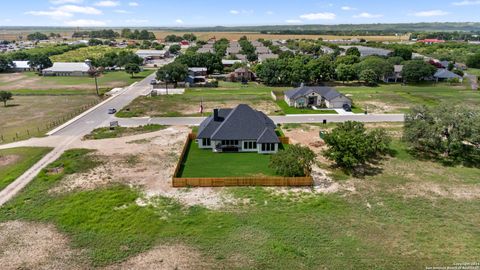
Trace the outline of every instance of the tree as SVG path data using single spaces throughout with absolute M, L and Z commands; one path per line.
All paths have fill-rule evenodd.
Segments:
M 37 68 L 40 70 L 51 67 L 53 64 L 48 55 L 44 54 L 36 54 L 30 56 L 28 64 L 33 68 Z
M 391 56 L 396 57 L 400 57 L 404 59 L 405 60 L 411 60 L 412 58 L 413 51 L 411 48 L 407 47 L 398 47 L 396 48 L 395 48 L 391 55 Z
M 354 69 L 353 65 L 341 64 L 339 64 L 336 69 L 336 73 L 337 79 L 345 83 L 345 81 L 349 82 L 350 81 L 354 79 L 355 79 L 356 75 L 355 69 Z
M 361 57 L 361 54 L 358 48 L 356 47 L 351 47 L 347 49 L 345 55 L 350 56 L 354 56 Z
M 324 153 L 325 157 L 335 162 L 338 166 L 343 168 L 348 171 L 352 171 L 376 161 L 384 156 L 389 152 L 391 140 L 384 129 L 376 129 L 369 132 L 366 130 L 363 123 L 348 121 L 344 123 L 339 123 L 337 127 L 330 132 L 325 134 L 324 140 L 328 148 Z
M 103 45 L 103 41 L 99 39 L 98 39 L 93 38 L 89 40 L 88 45 L 91 46 Z
M 466 65 L 470 68 L 480 68 L 480 53 L 475 53 L 477 54 L 472 55 L 467 58 Z
M 173 45 L 171 45 L 169 49 L 169 52 L 173 54 L 177 54 L 181 49 L 181 46 L 177 44 Z
M 436 68 L 428 63 L 422 60 L 410 60 L 412 61 L 408 61 L 404 64 L 402 72 L 402 76 L 405 81 L 409 81 L 418 82 L 423 80 L 434 75 L 436 71 Z
M 8 70 L 13 66 L 13 62 L 10 59 L 3 55 L 0 55 L 0 72 L 4 72 Z
M 222 72 L 223 70 L 222 57 L 216 54 L 210 53 L 188 53 L 178 56 L 175 61 L 185 65 L 189 67 L 206 67 L 209 74 L 216 72 Z
M 174 83 L 176 87 L 178 82 L 182 81 L 186 81 L 185 80 L 188 74 L 188 66 L 180 63 L 178 62 L 174 62 L 160 68 L 157 72 L 156 75 L 157 80 L 159 80 L 163 81 L 167 83 Z
M 38 40 L 48 40 L 48 36 L 47 35 L 40 32 L 37 32 L 27 35 L 27 39 L 31 41 Z
M 360 80 L 364 81 L 367 85 L 373 86 L 377 85 L 378 79 L 377 75 L 376 74 L 373 70 L 369 69 L 368 69 L 361 71 L 359 78 L 360 76 Z
M 297 144 L 298 145 L 291 145 L 287 148 L 285 150 L 281 150 L 277 153 L 271 156 L 269 166 L 274 169 L 277 174 L 286 177 L 297 177 L 306 176 L 310 175 L 316 156 L 314 152 L 307 147 L 302 146 Z
M 384 77 L 389 75 L 393 73 L 394 69 L 393 65 L 388 62 L 387 60 L 377 56 L 369 56 L 364 59 L 359 63 L 355 65 L 358 74 L 359 74 L 363 73 L 361 72 L 368 69 L 371 70 L 375 73 L 376 77 L 375 82 L 377 82 L 383 79 Z
M 428 108 L 424 106 L 414 107 L 405 117 L 405 121 L 403 139 L 414 152 L 429 157 L 451 163 L 462 162 L 479 167 L 480 161 L 480 113 L 461 107 L 456 107 L 447 104 L 443 104 L 435 108 Z
M 132 79 L 135 73 L 139 73 L 141 70 L 139 65 L 135 63 L 130 63 L 125 66 L 125 72 L 131 75 Z
M 191 42 L 192 41 L 198 40 L 197 39 L 197 37 L 192 33 L 187 33 L 183 35 L 183 39 Z
M 93 78 L 94 78 L 96 90 L 97 96 L 101 95 L 99 93 L 98 81 L 98 78 L 102 72 L 103 70 L 104 69 L 95 68 L 91 68 L 88 72 L 89 76 Z
M 117 57 L 117 61 L 116 65 L 120 67 L 126 66 L 127 64 L 132 63 L 139 65 L 141 65 L 142 64 L 144 60 L 140 57 L 131 51 L 120 51 Z
M 0 91 L 0 101 L 4 103 L 4 107 L 8 106 L 7 105 L 7 101 L 9 100 L 12 100 L 13 99 L 12 97 L 12 93 L 10 92 L 4 91 Z
M 360 58 L 358 56 L 352 55 L 344 55 L 346 56 L 341 56 L 337 57 L 335 61 L 335 65 L 337 66 L 340 64 L 352 65 L 360 62 Z

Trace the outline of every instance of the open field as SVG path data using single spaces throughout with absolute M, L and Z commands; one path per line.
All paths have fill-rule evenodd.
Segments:
M 324 35 L 290 35 L 268 34 L 263 34 L 256 32 L 192 32 L 197 36 L 199 40 L 207 40 L 214 37 L 217 39 L 225 38 L 231 40 L 238 40 L 242 37 L 246 35 L 249 40 L 256 40 L 261 38 L 266 39 L 278 39 L 282 40 L 291 39 L 316 39 L 321 38 L 325 40 L 354 39 L 364 39 L 372 41 L 402 41 L 409 40 L 409 36 L 407 35 L 396 37 L 398 36 L 346 36 Z M 158 39 L 164 39 L 168 35 L 182 35 L 188 32 L 157 31 L 153 31 Z
M 34 136 L 43 136 L 47 131 L 60 124 L 70 119 L 79 113 L 98 103 L 101 99 L 93 95 L 71 95 L 65 96 L 57 95 L 55 96 L 14 96 L 14 100 L 8 102 L 8 107 L 0 106 L 0 114 L 2 117 L 0 120 L 0 135 L 4 138 L 0 137 L 0 143 L 10 142 L 14 140 L 25 139 Z
M 94 46 L 90 47 L 85 47 L 74 50 L 64 53 L 60 55 L 55 55 L 50 58 L 52 62 L 83 62 L 88 59 L 92 60 L 93 59 L 98 59 L 107 53 L 112 52 L 117 52 L 128 50 L 126 49 L 116 48 L 108 46 Z
M 199 149 L 197 143 L 193 141 L 190 141 L 184 162 L 180 170 L 178 177 L 187 178 L 196 178 L 201 177 L 205 178 L 224 177 L 240 177 L 263 176 L 276 176 L 275 171 L 268 166 L 270 161 L 270 155 L 263 155 L 256 153 L 215 153 L 210 150 Z
M 89 77 L 73 77 L 49 76 L 45 77 L 37 75 L 35 72 L 26 72 L 22 73 L 6 73 L 0 74 L 0 90 L 4 90 L 8 91 L 15 90 L 20 90 L 31 93 L 38 90 L 87 90 L 82 92 L 83 93 L 87 92 L 91 93 L 95 93 L 95 83 L 93 78 Z M 131 79 L 131 75 L 122 71 L 112 72 L 106 72 L 98 78 L 99 88 L 105 89 L 109 90 L 116 87 L 124 87 L 141 80 L 152 73 L 154 70 L 147 70 L 137 74 Z
M 198 88 L 186 89 L 185 94 L 181 95 L 160 96 L 150 97 L 140 97 L 136 99 L 129 105 L 116 115 L 120 117 L 158 116 L 200 116 L 199 109 L 202 102 L 205 114 L 211 114 L 214 108 L 230 108 L 242 103 L 247 104 L 258 110 L 260 110 L 268 114 L 280 114 L 281 110 L 275 103 L 269 93 L 274 89 L 282 89 L 280 88 L 272 88 L 257 84 L 251 83 L 247 86 L 243 86 L 237 83 L 220 82 L 220 88 Z
M 368 112 L 381 113 L 402 113 L 408 111 L 409 108 L 416 105 L 438 106 L 442 103 L 463 104 L 470 107 L 477 107 L 480 101 L 480 93 L 476 91 L 468 90 L 463 85 L 455 86 L 451 86 L 447 84 L 429 84 L 411 85 L 403 86 L 399 84 L 382 84 L 377 87 L 337 87 L 338 90 L 344 94 L 349 95 L 357 108 L 362 110 L 368 108 Z
M 48 148 L 40 148 L 27 147 L 23 148 L 18 148 L 6 149 L 0 150 L 0 190 L 4 189 L 7 186 L 34 164 L 38 161 L 52 149 Z
M 179 133 L 186 135 L 187 130 L 170 128 L 151 135 L 137 135 L 133 137 L 108 140 L 101 145 L 96 141 L 84 142 L 98 151 L 71 150 L 49 167 L 64 167 L 58 174 L 48 174 L 46 169 L 16 198 L 0 209 L 0 243 L 4 251 L 0 255 L 0 263 L 8 268 L 31 267 L 38 265 L 69 265 L 61 268 L 86 268 L 109 265 L 109 269 L 126 268 L 138 268 L 144 265 L 184 269 L 192 268 L 263 269 L 422 269 L 429 266 L 450 266 L 459 262 L 476 262 L 480 253 L 480 234 L 478 210 L 480 206 L 480 170 L 466 167 L 446 167 L 430 161 L 414 159 L 399 140 L 394 140 L 394 155 L 379 164 L 379 170 L 360 179 L 339 172 L 320 156 L 320 168 L 314 169 L 316 186 L 309 188 L 190 188 L 166 191 L 176 158 L 169 158 L 180 152 L 183 137 L 176 140 Z M 319 151 L 321 147 L 311 146 L 307 143 L 318 141 L 318 125 L 301 125 L 285 129 L 286 135 Z M 384 126 L 396 134 L 401 125 L 377 123 L 368 127 Z M 61 249 L 61 256 L 51 257 L 48 252 L 32 252 L 32 250 L 48 250 Z M 18 238 L 26 233 L 30 236 L 27 241 Z M 13 242 L 21 244 L 22 248 L 14 247 Z M 161 175 L 149 174 L 155 170 Z M 44 240 L 43 234 L 52 236 Z M 150 183 L 145 180 L 147 172 Z

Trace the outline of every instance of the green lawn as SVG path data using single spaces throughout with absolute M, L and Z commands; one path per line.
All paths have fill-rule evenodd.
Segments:
M 480 69 L 468 68 L 470 69 L 466 70 L 466 73 L 474 75 L 480 76 Z
M 99 165 L 85 150 L 70 150 L 51 166 L 65 165 L 64 171 L 57 175 L 47 174 L 45 170 L 15 198 L 0 209 L 0 221 L 17 220 L 51 223 L 68 236 L 72 248 L 80 249 L 93 266 L 102 266 L 119 261 L 148 250 L 154 246 L 178 243 L 199 249 L 202 259 L 211 260 L 218 269 L 424 269 L 429 266 L 447 266 L 461 262 L 476 262 L 480 253 L 480 218 L 478 214 L 480 199 L 456 199 L 448 197 L 403 196 L 409 190 L 399 189 L 405 183 L 420 184 L 433 182 L 452 186 L 480 184 L 479 169 L 459 167 L 445 167 L 431 162 L 415 160 L 400 143 L 395 143 L 397 155 L 383 165 L 384 171 L 372 176 L 368 176 L 357 183 L 354 192 L 343 191 L 329 194 L 278 194 L 267 188 L 230 188 L 225 190 L 240 202 L 224 210 L 209 210 L 200 206 L 188 207 L 166 198 L 158 197 L 149 206 L 140 206 L 134 201 L 143 196 L 138 190 L 120 184 L 88 191 L 75 191 L 60 195 L 48 191 L 69 174 L 85 172 Z M 350 177 L 346 176 L 338 183 L 342 183 Z
M 276 103 L 282 110 L 285 114 L 332 114 L 336 114 L 338 113 L 334 110 L 315 110 L 306 108 L 302 109 L 293 107 L 291 107 L 283 100 L 277 100 Z
M 166 126 L 154 124 L 151 124 L 143 126 L 128 128 L 130 127 L 117 127 L 112 130 L 108 127 L 98 128 L 92 131 L 91 133 L 84 136 L 84 139 L 93 140 L 123 137 L 128 136 L 156 131 L 161 130 L 166 128 Z
M 5 149 L 0 150 L 0 190 L 4 189 L 8 185 L 21 175 L 34 164 L 40 160 L 44 156 L 51 151 L 51 148 L 45 148 L 24 147 L 20 148 Z M 15 161 L 13 162 L 2 165 L 1 161 L 10 159 L 11 158 Z
M 210 150 L 203 149 L 199 149 L 197 143 L 192 141 L 190 143 L 181 168 L 179 173 L 179 177 L 187 178 L 206 177 L 234 177 L 261 176 L 259 175 L 272 176 L 276 174 L 273 169 L 269 168 L 270 155 L 261 155 L 257 153 L 215 153 Z

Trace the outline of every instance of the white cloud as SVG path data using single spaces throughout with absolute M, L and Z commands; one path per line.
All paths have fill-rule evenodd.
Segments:
M 272 11 L 266 11 L 266 14 L 269 15 L 273 15 L 276 14 Z
M 54 19 L 59 19 L 64 18 L 71 17 L 74 15 L 71 13 L 59 10 L 53 10 L 49 11 L 29 11 L 24 13 L 28 15 L 39 16 L 46 16 L 50 17 Z
M 115 7 L 120 5 L 121 4 L 117 1 L 99 1 L 94 4 L 95 6 L 104 7 Z
M 132 13 L 126 10 L 117 9 L 113 11 L 116 13 L 123 14 L 128 14 Z
M 357 9 L 349 6 L 342 6 L 341 9 L 345 11 L 348 11 L 355 10 Z
M 445 11 L 439 10 L 429 10 L 427 11 L 422 11 L 414 13 L 413 12 L 413 16 L 420 17 L 432 17 L 448 15 L 449 13 Z
M 302 21 L 297 19 L 289 19 L 285 21 L 286 23 L 293 24 L 297 24 L 302 23 Z
M 304 14 L 300 16 L 301 19 L 310 20 L 332 20 L 336 18 L 336 14 L 328 12 L 323 12 L 319 13 L 316 13 Z
M 99 15 L 103 12 L 93 7 L 84 6 L 70 5 L 62 5 L 64 6 L 57 7 L 56 10 L 65 12 L 70 13 L 78 13 L 92 15 Z
M 139 3 L 137 2 L 129 2 L 128 5 L 134 7 L 139 6 Z
M 185 22 L 181 19 L 177 19 L 176 21 L 175 19 L 175 23 L 179 24 L 183 24 Z
M 252 10 L 230 10 L 229 13 L 235 15 L 244 14 L 249 15 L 254 13 L 254 11 Z
M 50 0 L 50 4 L 51 3 L 55 5 L 66 4 L 78 4 L 83 3 L 83 0 Z
M 352 16 L 355 18 L 379 18 L 384 16 L 381 14 L 372 14 L 367 12 L 363 12 L 359 14 Z
M 453 2 L 452 5 L 459 6 L 465 6 L 480 5 L 480 1 L 476 0 L 472 1 L 473 0 L 463 0 L 465 1 L 457 2 Z
M 230 10 L 229 12 L 232 14 L 236 15 L 240 14 L 240 11 L 236 10 Z
M 80 19 L 78 20 L 67 21 L 64 23 L 68 26 L 77 27 L 91 27 L 102 26 L 106 26 L 107 23 L 104 21 L 94 20 Z

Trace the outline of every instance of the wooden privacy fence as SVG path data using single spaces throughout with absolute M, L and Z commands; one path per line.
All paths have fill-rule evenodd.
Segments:
M 239 177 L 235 178 L 231 177 L 223 178 L 176 178 L 174 177 L 172 181 L 173 187 L 217 187 L 240 186 L 313 186 L 313 181 L 312 177 Z
M 179 160 L 175 168 L 172 180 L 172 186 L 177 188 L 184 187 L 217 187 L 240 186 L 313 186 L 313 179 L 311 176 L 303 177 L 236 177 L 214 178 L 179 178 L 178 176 L 182 165 L 184 161 L 187 150 L 191 141 L 196 139 L 196 134 L 190 133 L 187 138 L 182 150 Z M 283 144 L 289 144 L 289 138 L 287 137 L 278 137 Z

